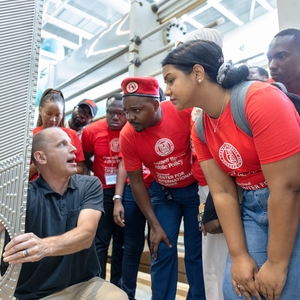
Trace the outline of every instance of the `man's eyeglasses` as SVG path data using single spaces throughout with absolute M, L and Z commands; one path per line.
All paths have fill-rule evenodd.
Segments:
M 76 106 L 77 109 L 79 114 L 82 116 L 83 116 L 88 119 L 92 119 L 92 115 L 88 112 L 83 109 L 82 107 L 78 106 Z
M 125 116 L 125 112 L 116 111 L 110 110 L 106 110 L 106 112 L 110 117 L 114 117 L 116 114 L 118 118 L 124 117 Z

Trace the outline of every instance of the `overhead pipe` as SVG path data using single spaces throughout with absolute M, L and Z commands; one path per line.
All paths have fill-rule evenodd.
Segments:
M 180 2 L 180 1 L 174 0 L 169 0 L 167 1 L 162 1 L 162 3 L 159 3 L 158 6 L 158 11 L 156 12 L 161 13 L 169 9 L 177 3 L 175 2 Z M 182 4 L 182 1 L 189 1 L 187 0 L 181 0 L 181 2 Z
M 89 74 L 98 69 L 109 62 L 124 54 L 129 51 L 129 45 L 128 45 L 123 48 L 115 53 L 107 57 L 106 58 L 90 68 L 87 69 L 78 75 L 64 82 L 55 88 L 59 89 L 62 89 L 82 78 Z M 66 98 L 69 99 L 70 97 Z
M 173 18 L 169 20 L 163 24 L 162 24 L 150 31 L 144 35 L 140 37 L 137 37 L 141 40 L 139 41 L 142 41 L 147 38 L 161 30 L 162 30 L 173 24 L 175 24 L 177 20 L 176 18 Z M 131 40 L 134 41 L 134 40 L 135 39 Z
M 65 102 L 66 101 L 73 99 L 75 97 L 80 95 L 86 91 L 87 91 L 98 86 L 107 82 L 110 80 L 114 79 L 114 78 L 123 74 L 128 71 L 128 67 L 130 66 L 126 66 L 126 67 L 114 73 L 109 76 L 102 79 L 92 84 L 87 86 L 83 89 L 79 90 L 75 93 L 72 94 L 65 98 Z M 66 114 L 68 113 L 70 112 L 66 112 Z
M 141 59 L 139 58 L 134 59 L 133 62 L 134 63 L 136 67 L 140 66 L 143 62 L 161 53 L 170 49 L 175 46 L 175 43 L 170 43 L 172 44 L 169 44 L 158 50 L 150 54 L 149 55 L 142 58 Z
M 161 1 L 152 3 L 151 8 L 154 13 L 158 13 L 157 12 L 159 8 L 160 7 L 168 2 L 170 0 L 163 0 Z
M 87 86 L 83 89 L 79 90 L 75 93 L 71 94 L 67 97 L 64 99 L 67 101 L 72 99 L 75 97 L 80 95 L 86 91 L 96 87 L 107 82 L 112 79 L 113 79 L 118 76 L 124 74 L 128 69 L 130 65 L 130 64 L 128 66 L 114 73 L 109 76 L 102 79 L 92 84 Z M 147 56 L 146 56 L 140 60 L 140 64 L 145 61 L 165 51 L 166 51 L 175 46 L 175 43 L 171 43 L 160 49 L 154 52 Z M 134 63 L 136 65 L 137 62 L 135 60 L 131 63 Z M 70 113 L 69 111 L 65 113 L 67 114 Z
M 57 87 L 57 89 L 62 89 L 70 84 L 71 84 L 91 73 L 106 64 L 129 51 L 129 45 L 128 45 L 123 48 L 117 52 L 108 57 L 101 61 L 97 64 L 92 67 L 87 69 L 76 76 L 64 82 Z M 167 22 L 166 23 L 161 25 L 150 31 L 141 37 L 136 36 L 132 41 L 139 43 L 136 41 L 140 41 L 140 43 L 145 39 L 159 31 L 162 30 L 170 25 L 175 23 L 176 22 L 176 18 L 172 18 Z M 66 100 L 70 99 L 70 97 L 69 96 Z
M 171 1 L 166 5 L 159 8 L 157 13 L 158 15 L 158 20 L 160 23 L 164 23 L 168 21 L 169 19 L 174 17 L 179 18 L 183 15 L 189 12 L 195 8 L 198 7 L 206 2 L 206 0 L 182 0 L 180 1 Z

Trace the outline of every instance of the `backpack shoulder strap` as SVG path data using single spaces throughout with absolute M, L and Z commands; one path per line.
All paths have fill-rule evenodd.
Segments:
M 289 98 L 293 103 L 299 115 L 300 115 L 300 96 L 296 94 L 287 92 L 284 94 L 289 97 Z
M 249 88 L 254 82 L 255 81 L 246 81 L 238 84 L 233 87 L 232 90 L 230 98 L 230 103 L 232 115 L 234 120 L 238 127 L 248 135 L 252 138 L 252 132 L 248 121 L 246 117 L 245 108 L 245 103 L 247 92 Z
M 198 136 L 202 142 L 206 144 L 206 140 L 204 134 L 204 126 L 203 113 L 203 109 L 198 116 L 195 123 L 195 128 L 198 135 Z
M 255 81 L 246 81 L 238 84 L 233 87 L 230 98 L 230 102 L 233 118 L 238 127 L 248 135 L 252 138 L 252 132 L 248 121 L 246 117 L 245 108 L 245 103 L 247 92 L 249 88 Z M 196 131 L 200 139 L 204 143 L 206 143 L 204 132 L 204 128 L 203 111 L 202 111 L 197 118 L 195 125 Z
M 279 82 L 272 82 L 271 84 L 275 86 L 279 89 L 285 93 L 287 93 L 287 90 L 283 83 Z
M 283 83 L 278 82 L 274 82 L 271 84 L 279 88 L 293 103 L 299 115 L 300 115 L 300 96 L 296 94 L 288 92 L 286 88 Z

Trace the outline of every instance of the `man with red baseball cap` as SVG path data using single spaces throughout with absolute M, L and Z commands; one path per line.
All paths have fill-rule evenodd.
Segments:
M 181 222 L 184 217 L 185 267 L 189 285 L 188 299 L 199 300 L 205 299 L 205 295 L 202 270 L 202 235 L 198 228 L 197 218 L 199 201 L 197 180 L 193 177 L 191 170 L 190 123 L 191 109 L 178 111 L 170 101 L 159 102 L 159 86 L 157 80 L 152 77 L 128 77 L 122 81 L 123 97 L 123 105 L 128 122 L 123 128 L 120 134 L 120 142 L 124 163 L 129 179 L 134 198 L 147 219 L 151 227 L 150 240 L 150 250 L 152 254 L 151 268 L 152 288 L 152 300 L 174 300 L 176 296 L 177 278 L 178 271 L 177 240 Z M 147 190 L 142 177 L 142 163 L 148 168 L 154 180 Z
M 90 99 L 83 99 L 75 106 L 70 119 L 66 121 L 66 122 L 65 126 L 72 129 L 76 131 L 81 141 L 81 137 L 83 129 L 86 125 L 90 124 L 95 116 L 96 116 L 98 109 L 97 105 L 95 101 Z

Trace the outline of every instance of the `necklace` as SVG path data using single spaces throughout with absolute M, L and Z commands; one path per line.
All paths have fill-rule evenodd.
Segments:
M 227 89 L 226 88 L 225 93 L 222 105 L 219 116 L 217 120 L 216 126 L 213 128 L 214 134 L 217 130 L 217 128 L 219 124 L 220 118 L 222 114 L 225 104 L 226 97 L 227 93 Z

